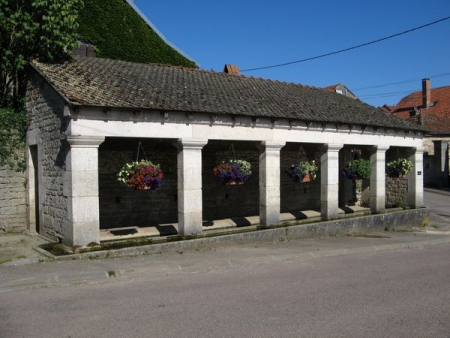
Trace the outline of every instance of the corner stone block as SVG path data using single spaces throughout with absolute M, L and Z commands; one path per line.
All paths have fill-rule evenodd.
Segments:
M 100 243 L 100 236 L 98 226 L 98 222 L 80 222 L 74 223 L 70 222 L 66 222 L 63 227 L 64 243 L 70 246 L 85 246 L 91 243 Z
M 68 208 L 68 219 L 75 223 L 78 222 L 92 222 L 99 221 L 99 210 L 98 197 L 79 197 L 72 199 L 72 203 L 69 203 Z

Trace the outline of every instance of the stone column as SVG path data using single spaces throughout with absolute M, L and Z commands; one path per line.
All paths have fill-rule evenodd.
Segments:
M 447 151 L 445 159 L 446 160 L 445 167 L 445 171 L 446 175 L 444 183 L 445 188 L 446 187 L 450 187 L 450 142 L 447 142 L 446 149 L 447 147 Z
M 372 212 L 379 213 L 385 211 L 386 197 L 386 178 L 385 174 L 386 160 L 386 152 L 390 147 L 387 145 L 379 145 L 373 147 L 371 152 L 370 159 L 371 165 L 370 188 L 370 207 Z
M 179 139 L 177 145 L 178 153 L 177 157 L 178 179 L 178 230 L 180 235 L 198 235 L 202 233 L 202 148 L 207 144 L 207 140 L 201 140 Z
M 449 157 L 449 143 L 445 141 L 439 140 L 433 140 L 434 146 L 434 158 L 433 183 L 440 188 L 447 187 L 449 182 L 448 179 L 449 171 L 448 173 Z
M 99 204 L 98 173 L 98 147 L 105 139 L 104 137 L 92 136 L 68 136 L 67 140 L 70 145 L 70 149 L 66 159 L 66 176 L 64 180 L 64 193 L 68 200 L 67 221 L 63 226 L 64 243 L 73 246 L 84 246 L 93 242 L 100 243 Z
M 279 142 L 263 141 L 259 147 L 260 151 L 259 160 L 259 203 L 260 225 L 264 227 L 268 227 L 272 225 L 278 225 L 280 220 L 280 150 L 285 144 L 285 142 Z
M 338 218 L 339 184 L 339 151 L 343 146 L 343 144 L 325 144 L 323 150 L 321 157 L 321 214 L 322 218 L 326 220 Z
M 409 159 L 412 163 L 413 167 L 411 172 L 406 176 L 408 180 L 408 192 L 407 203 L 411 206 L 417 208 L 424 206 L 423 187 L 423 161 L 424 147 L 411 148 Z

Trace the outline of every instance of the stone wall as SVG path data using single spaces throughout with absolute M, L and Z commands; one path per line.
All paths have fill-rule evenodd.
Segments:
M 257 148 L 257 143 L 251 142 L 232 142 L 211 141 L 203 149 L 202 160 L 203 164 L 202 173 L 203 197 L 203 219 L 210 220 L 228 218 L 235 218 L 253 215 L 259 215 L 259 152 Z M 252 174 L 243 185 L 237 186 L 228 186 L 219 179 L 213 175 L 213 168 L 217 166 L 223 161 L 235 158 L 249 161 L 252 167 Z M 230 148 L 232 143 L 235 152 Z
M 142 147 L 139 152 L 139 160 L 145 159 L 150 160 L 155 164 L 159 164 L 164 174 L 163 183 L 160 189 L 156 191 L 131 189 L 117 180 L 117 174 L 125 163 L 137 161 L 139 139 L 127 138 L 106 138 L 105 142 L 100 145 L 99 150 L 99 191 L 100 229 L 131 226 L 146 226 L 172 222 L 177 222 L 178 213 L 177 204 L 177 150 L 171 141 L 164 141 L 153 139 L 142 140 Z
M 26 229 L 27 218 L 26 217 L 26 191 L 25 187 L 26 181 L 24 172 L 17 172 L 9 168 L 9 166 L 2 166 L 0 169 L 0 229 L 6 230 L 10 229 L 15 230 L 21 230 Z M 23 151 L 21 151 L 21 156 L 23 156 Z
M 65 103 L 50 86 L 34 79 L 30 84 L 27 99 L 27 104 L 29 115 L 29 128 L 27 137 L 28 143 L 35 155 L 29 164 L 37 173 L 36 177 L 35 188 L 39 193 L 34 202 L 38 203 L 38 214 L 36 222 L 36 231 L 47 237 L 57 240 L 62 238 L 62 227 L 67 218 L 67 199 L 63 192 L 65 165 L 65 160 L 70 147 L 65 140 L 65 133 L 68 121 L 63 116 Z
M 427 152 L 429 156 L 434 156 L 435 152 L 434 146 L 434 142 L 433 141 L 439 140 L 443 142 L 450 142 L 450 137 L 425 137 L 424 140 L 424 144 L 425 152 Z
M 408 191 L 408 180 L 405 178 L 396 178 L 386 177 L 386 207 L 397 207 L 405 205 Z
M 315 210 L 319 211 L 321 203 L 320 200 L 321 187 L 320 172 L 320 156 L 321 154 L 316 145 L 312 145 L 289 143 L 281 149 L 281 212 L 297 212 L 301 210 Z M 314 160 L 319 168 L 316 179 L 308 183 L 304 183 L 294 182 L 286 173 L 286 169 L 292 165 L 301 161 L 311 161 Z

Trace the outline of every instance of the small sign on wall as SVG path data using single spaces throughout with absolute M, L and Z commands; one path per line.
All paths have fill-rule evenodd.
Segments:
M 418 171 L 417 174 L 418 175 L 422 175 L 422 171 Z

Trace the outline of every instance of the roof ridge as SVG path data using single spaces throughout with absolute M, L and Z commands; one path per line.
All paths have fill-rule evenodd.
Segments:
M 234 74 L 236 73 L 231 74 L 220 71 L 210 70 L 199 68 L 195 68 L 187 67 L 180 65 L 174 65 L 162 63 L 151 63 L 128 61 L 124 60 L 112 59 L 97 57 L 95 58 L 83 56 L 74 56 L 73 59 L 80 60 L 90 59 L 97 60 L 107 60 L 113 62 L 117 62 L 137 65 L 156 66 L 184 70 L 192 72 L 199 72 L 208 74 L 215 75 L 230 77 L 238 77 L 247 79 L 251 79 L 265 81 L 275 83 L 279 83 L 299 86 L 305 88 L 321 89 L 323 88 L 313 86 L 305 85 L 298 83 L 260 77 L 248 76 L 244 74 Z

